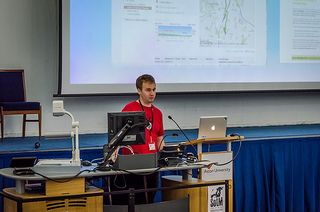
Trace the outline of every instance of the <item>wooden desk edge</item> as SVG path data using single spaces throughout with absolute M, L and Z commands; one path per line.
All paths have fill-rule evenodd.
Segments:
M 14 187 L 9 187 L 11 188 L 5 188 L 4 187 L 3 192 L 9 195 L 24 199 L 42 198 L 45 197 L 63 197 L 63 195 L 62 194 L 50 195 L 46 195 L 44 191 L 29 191 L 25 193 L 17 193 Z M 99 193 L 103 193 L 104 191 L 104 190 L 91 186 L 89 188 L 88 187 L 84 193 L 80 193 L 68 194 L 71 195 L 77 195 L 86 194 Z
M 212 144 L 216 144 L 227 143 L 228 141 L 232 141 L 242 139 L 244 139 L 244 136 L 240 136 L 240 139 L 239 136 L 234 136 L 232 137 L 227 137 L 215 138 L 211 138 L 195 139 L 190 141 L 190 144 L 189 142 L 185 142 L 189 145 L 201 143 Z

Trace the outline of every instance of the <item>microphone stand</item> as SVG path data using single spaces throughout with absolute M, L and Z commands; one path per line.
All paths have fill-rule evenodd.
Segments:
M 198 162 L 198 156 L 197 151 L 194 146 L 191 142 L 187 136 L 175 120 L 169 115 L 168 118 L 174 122 L 179 129 L 183 134 L 188 141 L 191 146 L 192 146 L 196 153 L 196 159 Z

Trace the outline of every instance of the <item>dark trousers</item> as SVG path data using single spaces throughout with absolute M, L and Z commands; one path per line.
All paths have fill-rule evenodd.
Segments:
M 157 188 L 159 183 L 159 174 L 157 171 L 156 173 L 145 175 L 124 174 L 124 175 L 120 174 L 116 176 L 110 176 L 110 191 L 115 191 L 128 190 L 129 188 L 140 189 L 145 189 L 144 179 L 144 175 L 146 178 L 147 188 Z M 140 204 L 153 203 L 155 198 L 156 192 L 149 192 L 147 193 L 148 203 L 146 200 L 146 196 L 145 192 L 141 193 L 136 193 L 135 196 L 135 204 Z M 111 200 L 112 198 L 112 205 L 128 205 L 129 195 L 127 194 L 122 194 L 118 195 L 112 195 Z

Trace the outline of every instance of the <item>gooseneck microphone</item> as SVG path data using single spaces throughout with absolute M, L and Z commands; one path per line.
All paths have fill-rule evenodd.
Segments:
M 170 134 L 164 135 L 157 149 L 158 152 L 159 150 L 159 149 L 164 141 L 164 139 L 168 136 L 172 136 L 176 137 L 179 135 L 174 133 L 172 134 Z
M 196 157 L 198 161 L 198 158 L 197 151 L 187 136 L 175 120 L 169 115 L 168 118 L 173 121 L 176 125 L 186 138 L 191 146 L 193 147 L 195 151 L 197 156 Z
M 168 118 L 173 121 L 176 125 L 186 138 L 189 142 L 191 145 L 191 142 L 184 132 L 180 127 L 176 121 L 169 115 Z

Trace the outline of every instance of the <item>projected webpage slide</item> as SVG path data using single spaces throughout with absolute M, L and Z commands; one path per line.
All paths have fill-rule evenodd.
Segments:
M 122 11 L 118 13 L 112 13 L 112 20 L 120 20 L 112 25 L 112 65 L 118 66 L 127 65 L 238 65 L 265 66 L 266 62 L 266 14 L 255 17 L 255 1 L 244 4 L 244 1 L 205 0 L 207 1 L 184 0 L 182 1 L 172 0 L 144 1 L 140 0 L 138 1 L 114 1 L 112 5 L 112 11 Z M 259 43 L 264 44 L 264 48 L 257 48 Z M 256 36 L 257 31 L 263 36 Z M 257 23 L 258 27 L 254 27 Z
M 320 63 L 320 1 L 314 0 L 280 0 L 280 63 Z
M 157 88 L 159 92 L 215 91 L 257 89 L 267 90 L 296 89 L 312 89 L 319 88 L 320 76 L 319 72 L 320 54 L 320 1 L 306 0 L 257 1 L 253 0 L 95 0 L 94 2 L 86 0 L 64 0 L 63 5 L 63 23 L 62 88 L 65 93 L 132 93 L 136 90 L 134 84 L 137 76 L 146 73 L 153 75 L 157 82 Z M 259 86 L 250 87 L 254 84 Z
M 255 0 L 237 1 L 213 0 L 117 0 L 110 1 L 97 0 L 93 5 L 91 1 L 79 0 L 70 0 L 70 73 L 68 77 L 70 84 L 104 84 L 133 83 L 139 74 L 149 73 L 155 76 L 158 83 L 202 83 L 243 81 L 245 77 L 239 77 L 239 73 L 249 67 L 254 67 L 264 71 L 266 64 L 267 45 L 266 8 L 266 3 L 256 5 Z M 256 81 L 261 79 L 252 79 Z

